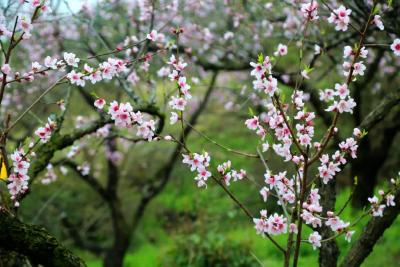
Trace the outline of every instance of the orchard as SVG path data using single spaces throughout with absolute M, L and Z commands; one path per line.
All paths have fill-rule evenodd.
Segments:
M 397 267 L 400 248 L 398 240 L 400 236 L 400 149 L 400 3 L 396 0 L 284 0 L 280 1 L 248 0 L 115 0 L 89 1 L 38 0 L 2 0 L 0 4 L 0 266 L 101 266 L 110 267 L 133 266 L 375 266 L 379 263 Z

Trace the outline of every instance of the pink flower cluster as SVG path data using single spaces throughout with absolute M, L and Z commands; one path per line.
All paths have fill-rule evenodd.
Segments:
M 314 112 L 308 112 L 300 111 L 296 114 L 295 119 L 299 121 L 298 122 L 295 127 L 296 127 L 297 133 L 297 137 L 299 142 L 302 146 L 306 147 L 311 145 L 312 138 L 314 137 L 314 120 L 315 116 Z M 293 102 L 296 103 L 296 97 Z M 299 101 L 297 101 L 297 104 L 299 104 Z M 303 106 L 302 104 L 301 107 Z
M 320 227 L 322 224 L 322 222 L 318 214 L 322 212 L 322 207 L 319 202 L 320 198 L 319 191 L 318 189 L 312 189 L 308 197 L 307 201 L 303 203 L 303 208 L 301 213 L 301 217 L 305 222 L 306 224 L 310 225 L 314 228 Z
M 46 123 L 44 127 L 39 127 L 35 132 L 35 133 L 40 139 L 42 143 L 45 143 L 49 141 L 53 132 L 54 131 L 56 127 L 56 123 L 49 118 L 48 117 L 48 122 Z
M 339 146 L 340 150 L 337 150 L 331 157 L 331 161 L 328 154 L 323 154 L 320 158 L 321 165 L 318 168 L 319 173 L 319 177 L 322 178 L 323 183 L 326 184 L 338 173 L 341 171 L 340 166 L 346 164 L 347 160 L 346 161 L 346 156 L 350 156 L 352 158 L 357 158 L 357 153 L 358 145 L 356 140 L 352 137 L 350 137 L 340 143 Z M 355 128 L 352 134 L 357 138 L 362 138 L 363 135 L 359 129 Z
M 189 166 L 191 171 L 195 171 L 197 172 L 197 176 L 195 178 L 196 183 L 197 181 L 197 186 L 200 187 L 207 186 L 206 182 L 211 175 L 212 175 L 210 171 L 206 170 L 209 166 L 210 162 L 210 157 L 207 152 L 202 153 L 204 154 L 199 154 L 195 153 L 190 155 L 185 154 L 181 155 L 183 156 L 183 163 L 188 165 Z
M 390 194 L 385 194 L 383 190 L 379 190 L 379 192 L 378 192 L 382 199 L 383 200 L 379 201 L 378 197 L 375 196 L 368 198 L 369 203 L 370 201 L 371 207 L 370 211 L 373 217 L 381 217 L 383 216 L 383 212 L 385 208 L 391 206 L 395 206 L 396 204 L 394 200 L 395 199 L 394 195 Z
M 155 120 L 145 120 L 144 116 L 142 115 L 140 111 L 134 112 L 132 107 L 129 102 L 125 103 L 119 103 L 116 101 L 114 101 L 109 104 L 108 112 L 111 116 L 111 119 L 114 120 L 115 125 L 122 128 L 131 128 L 135 125 L 137 125 L 137 136 L 141 137 L 148 140 L 148 141 L 152 141 L 155 135 Z M 97 99 L 94 105 L 100 109 L 104 108 L 105 103 L 105 99 Z
M 325 154 L 320 157 L 320 160 L 321 164 L 318 168 L 319 173 L 319 177 L 322 178 L 324 184 L 327 184 L 334 177 L 336 173 L 340 172 L 341 169 L 339 167 L 341 162 L 336 160 L 330 161 L 329 156 L 328 154 Z M 337 159 L 334 154 L 332 157 L 333 158 Z
M 52 164 L 48 164 L 46 168 L 46 172 L 41 180 L 42 184 L 47 185 L 56 181 L 57 179 L 57 174 L 55 172 L 54 168 Z
M 349 17 L 352 11 L 351 9 L 346 9 L 342 4 L 340 7 L 334 10 L 333 11 L 328 19 L 328 22 L 336 25 L 335 28 L 336 31 L 347 31 L 348 27 L 348 25 L 350 22 L 350 17 Z
M 288 203 L 293 204 L 295 201 L 295 194 L 294 179 L 289 179 L 286 177 L 287 173 L 286 172 L 280 172 L 276 175 L 273 175 L 269 170 L 264 176 L 266 185 L 269 186 L 269 189 L 274 189 L 277 194 L 279 199 L 278 204 L 281 205 L 285 205 Z M 269 192 L 268 188 L 264 187 L 260 192 L 265 202 Z M 296 177 L 297 179 L 300 177 Z
M 177 81 L 178 93 L 180 93 L 176 96 L 173 96 L 169 102 L 169 106 L 174 110 L 183 112 L 187 104 L 187 100 L 191 99 L 192 97 L 189 91 L 191 87 L 187 82 L 186 77 L 182 74 L 187 65 L 182 58 L 176 59 L 173 54 L 167 64 L 173 66 L 174 70 L 168 75 L 171 81 Z M 170 120 L 173 125 L 178 119 L 177 113 L 172 111 Z
M 232 169 L 231 168 L 231 161 L 226 161 L 228 162 L 225 162 L 220 165 L 218 165 L 217 170 L 222 176 L 225 183 L 228 187 L 230 184 L 231 180 L 233 180 L 233 182 L 244 179 L 247 175 L 246 171 L 242 169 L 239 171 Z
M 309 235 L 308 241 L 312 244 L 314 250 L 319 247 L 321 247 L 321 241 L 322 237 L 321 236 L 318 232 L 314 231 L 313 233 Z
M 281 215 L 279 215 L 276 213 L 273 215 L 267 216 L 267 211 L 265 210 L 261 210 L 260 213 L 261 217 L 259 218 L 253 218 L 253 221 L 255 225 L 255 228 L 258 234 L 263 235 L 268 234 L 273 235 L 277 235 L 288 232 L 287 231 L 287 219 Z
M 349 77 L 351 68 L 356 52 L 349 46 L 345 46 L 344 51 L 344 58 L 349 60 L 343 63 L 343 67 L 344 71 L 343 73 L 345 77 Z M 365 71 L 366 67 L 363 63 L 363 62 L 364 61 L 354 62 L 352 76 L 356 76 L 358 75 L 363 76 Z M 359 52 L 359 57 L 363 58 L 367 58 L 368 52 L 369 51 L 364 48 L 366 47 L 362 47 Z
M 335 216 L 333 212 L 327 212 L 328 218 L 326 222 L 325 221 L 325 225 L 329 227 L 335 232 L 340 232 L 348 228 L 350 224 L 349 222 L 345 222 L 342 220 L 337 216 Z
M 277 79 L 272 76 L 267 74 L 271 73 L 272 66 L 269 57 L 265 57 L 265 58 L 262 63 L 257 63 L 251 62 L 250 64 L 253 68 L 254 69 L 250 72 L 251 76 L 255 76 L 256 80 L 254 81 L 253 82 L 253 86 L 256 91 L 264 91 L 268 96 L 272 97 L 278 89 L 278 86 Z M 286 47 L 286 51 L 283 47 L 277 49 L 282 49 L 281 53 L 278 50 L 278 54 L 283 55 L 288 52 Z
M 159 34 L 156 30 L 152 30 L 149 34 L 147 34 L 146 38 L 151 41 L 156 42 L 156 41 L 161 42 L 162 42 L 166 39 L 165 38 L 164 34 L 160 33 Z
M 84 65 L 83 72 L 77 72 L 74 70 L 67 74 L 67 78 L 70 80 L 71 84 L 75 84 L 79 86 L 84 87 L 88 79 L 92 84 L 94 84 L 102 80 L 110 80 L 114 77 L 122 73 L 127 71 L 126 62 L 120 59 L 112 58 L 108 58 L 107 61 L 100 63 L 97 68 L 93 68 L 86 64 Z M 78 67 L 79 58 L 75 58 L 75 54 L 64 53 L 64 59 L 67 64 L 73 67 Z
M 24 194 L 28 189 L 28 182 L 29 180 L 28 171 L 30 164 L 27 158 L 26 158 L 22 149 L 18 149 L 20 150 L 15 150 L 13 154 L 11 155 L 11 159 L 13 163 L 13 173 L 9 174 L 8 181 L 9 182 L 7 186 L 10 194 L 15 206 L 18 207 L 19 203 L 17 199 L 20 194 Z
M 311 21 L 317 20 L 319 18 L 318 15 L 318 5 L 317 1 L 312 0 L 310 3 L 303 3 L 301 6 L 301 12 L 303 13 L 303 17 Z
M 330 89 L 326 89 L 322 92 L 320 94 L 320 99 L 321 99 L 326 102 L 330 102 L 331 104 L 326 110 L 326 111 L 344 113 L 344 112 L 353 114 L 353 109 L 356 105 L 354 99 L 350 96 L 347 84 L 337 84 L 339 83 L 335 84 L 335 90 Z

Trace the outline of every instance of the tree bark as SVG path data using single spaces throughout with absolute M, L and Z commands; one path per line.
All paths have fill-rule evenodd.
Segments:
M 10 251 L 0 248 L 0 267 L 30 267 L 30 265 L 28 265 L 28 261 L 26 257 L 15 252 Z
M 319 252 L 319 267 L 336 267 L 339 255 L 339 249 L 337 244 L 336 239 L 332 239 L 332 240 L 322 243 Z M 321 204 L 323 208 L 323 215 L 325 215 L 327 211 L 334 211 L 336 199 L 336 184 L 334 179 L 327 184 L 320 183 L 319 190 L 321 197 Z M 318 231 L 322 237 L 322 239 L 326 239 L 333 235 L 333 233 L 329 227 L 324 224 L 318 229 Z
M 0 211 L 0 249 L 3 251 L 11 251 L 26 256 L 32 264 L 40 264 L 46 267 L 83 267 L 87 265 L 80 259 L 62 245 L 50 234 L 43 227 L 25 224 L 20 221 L 9 213 L 4 211 Z

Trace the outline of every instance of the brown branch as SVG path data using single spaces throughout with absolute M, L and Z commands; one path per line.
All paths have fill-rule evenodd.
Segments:
M 101 255 L 105 250 L 106 249 L 100 246 L 96 243 L 89 242 L 83 238 L 81 234 L 81 230 L 79 226 L 75 225 L 71 222 L 70 221 L 67 215 L 65 214 L 61 219 L 62 224 L 66 229 L 67 230 L 69 235 L 73 241 L 76 247 L 83 249 L 88 250 L 96 255 Z
M 108 197 L 108 194 L 104 187 L 100 184 L 98 180 L 90 174 L 86 175 L 83 175 L 78 169 L 78 165 L 74 162 L 68 159 L 63 159 L 53 163 L 53 166 L 57 166 L 60 165 L 69 167 L 72 170 L 78 175 L 80 179 L 87 183 L 92 189 L 96 191 L 103 200 L 107 201 Z
M 28 173 L 31 178 L 30 182 L 32 183 L 40 172 L 45 169 L 48 164 L 53 157 L 54 153 L 67 147 L 72 145 L 75 141 L 89 134 L 94 133 L 98 129 L 102 127 L 106 124 L 111 122 L 111 119 L 101 119 L 96 121 L 85 126 L 84 128 L 78 129 L 69 134 L 61 135 L 58 129 L 54 132 L 49 142 L 41 145 L 38 148 L 35 152 L 36 153 L 36 157 L 32 159 L 31 165 Z
M 397 89 L 397 90 L 390 94 L 385 97 L 376 107 L 376 108 L 367 115 L 362 122 L 357 128 L 369 130 L 385 118 L 392 108 L 400 103 L 400 89 Z

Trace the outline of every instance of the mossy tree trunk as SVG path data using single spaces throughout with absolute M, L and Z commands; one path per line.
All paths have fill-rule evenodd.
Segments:
M 23 261 L 26 257 L 33 267 L 39 264 L 47 267 L 82 267 L 86 266 L 84 262 L 61 244 L 49 233 L 42 227 L 26 224 L 23 223 L 6 211 L 0 211 L 0 250 L 4 254 L 4 259 L 0 260 L 0 266 L 15 266 L 19 261 Z M 23 255 L 22 258 L 17 255 Z

